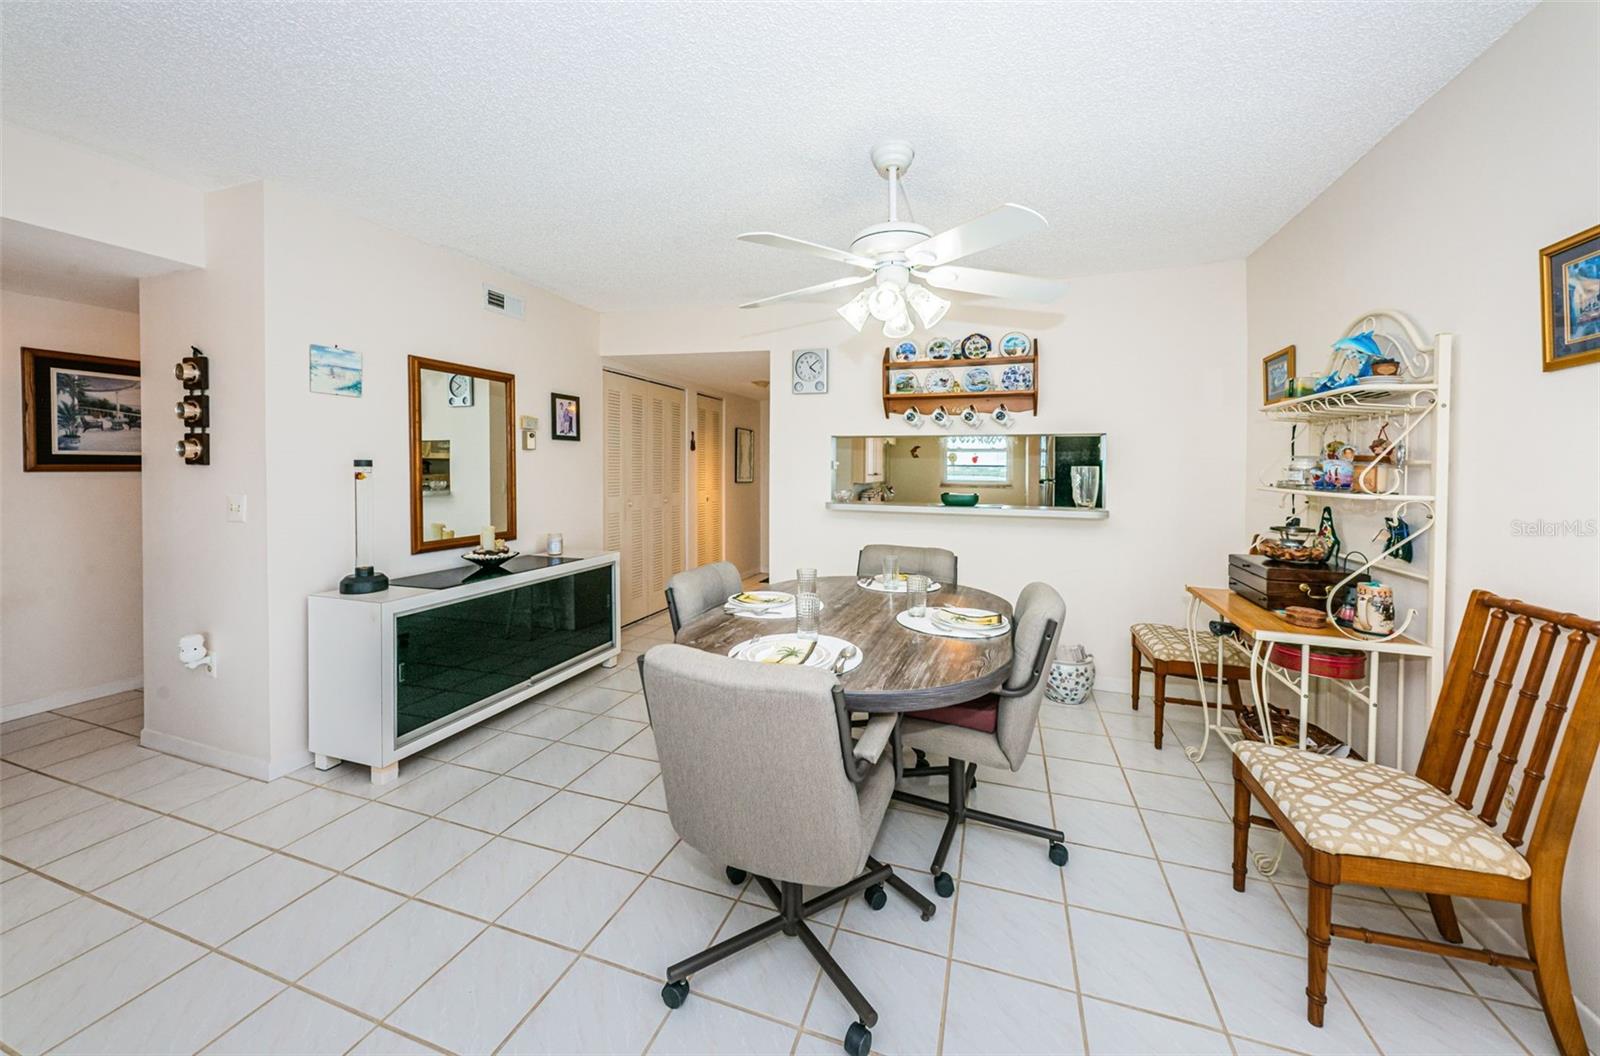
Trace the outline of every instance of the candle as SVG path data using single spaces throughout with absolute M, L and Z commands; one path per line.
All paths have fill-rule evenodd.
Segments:
M 496 536 L 494 527 L 491 525 L 483 528 L 480 534 L 480 549 L 484 551 L 493 551 L 496 547 Z

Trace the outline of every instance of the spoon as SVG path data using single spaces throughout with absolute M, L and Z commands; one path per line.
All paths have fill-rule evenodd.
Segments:
M 855 646 L 846 643 L 841 649 L 838 657 L 833 666 L 833 673 L 838 674 L 842 673 L 845 667 L 852 658 L 856 655 L 858 651 Z

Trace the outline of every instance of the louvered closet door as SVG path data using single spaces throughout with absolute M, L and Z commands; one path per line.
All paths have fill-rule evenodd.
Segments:
M 683 392 L 607 372 L 605 376 L 605 498 L 606 546 L 621 553 L 620 579 L 623 622 L 631 622 L 663 609 L 666 579 L 683 567 L 682 452 Z
M 697 513 L 696 518 L 697 543 L 696 564 L 703 565 L 722 560 L 722 406 L 720 400 L 702 396 L 697 399 L 696 462 Z

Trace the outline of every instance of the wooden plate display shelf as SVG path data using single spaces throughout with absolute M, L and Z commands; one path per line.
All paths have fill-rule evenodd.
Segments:
M 910 407 L 924 415 L 930 415 L 941 405 L 953 418 L 970 406 L 980 413 L 989 414 L 1002 405 L 1012 414 L 1025 411 L 1037 413 L 1040 384 L 1040 367 L 1037 338 L 1032 340 L 1032 353 L 1026 356 L 1004 356 L 994 352 L 982 359 L 965 358 L 894 360 L 892 347 L 885 347 L 881 387 L 885 418 L 899 417 Z M 963 390 L 928 392 L 897 393 L 892 391 L 892 376 L 901 371 L 921 372 L 944 369 L 956 374 L 974 367 L 988 367 L 998 383 L 998 374 L 1010 365 L 1031 365 L 1033 373 L 1033 387 L 1028 389 L 1004 390 L 997 387 L 978 392 Z

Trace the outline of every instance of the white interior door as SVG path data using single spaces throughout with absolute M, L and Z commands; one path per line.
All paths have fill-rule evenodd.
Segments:
M 631 622 L 663 609 L 665 582 L 684 566 L 683 543 L 683 391 L 608 372 L 605 376 L 605 488 L 604 523 L 605 547 L 621 553 L 619 574 L 623 622 Z
M 696 563 L 702 565 L 722 560 L 723 518 L 722 400 L 700 394 L 697 398 L 696 417 Z

